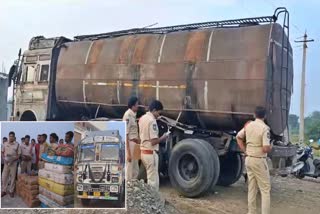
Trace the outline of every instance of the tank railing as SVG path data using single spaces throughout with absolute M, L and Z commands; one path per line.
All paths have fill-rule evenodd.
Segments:
M 236 19 L 230 20 L 218 21 L 198 23 L 189 24 L 164 27 L 152 28 L 136 28 L 125 30 L 117 31 L 106 33 L 90 35 L 86 35 L 76 36 L 73 38 L 77 41 L 86 40 L 95 40 L 105 38 L 119 37 L 119 36 L 139 34 L 163 34 L 171 32 L 182 31 L 211 28 L 237 27 L 241 27 L 241 25 L 246 25 L 255 24 L 253 25 L 264 23 L 272 23 L 276 22 L 277 18 L 277 14 L 272 16 L 268 16 L 249 18 Z

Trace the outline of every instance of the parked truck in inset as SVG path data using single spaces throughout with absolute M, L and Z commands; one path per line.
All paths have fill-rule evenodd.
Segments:
M 125 174 L 124 161 L 125 155 L 124 144 L 122 141 L 118 130 L 110 130 L 106 131 L 96 131 L 88 132 L 87 136 L 79 142 L 77 150 L 76 181 L 76 195 L 81 201 L 83 205 L 88 205 L 91 200 L 107 200 L 118 201 L 120 207 L 120 204 L 124 205 L 125 193 Z
M 143 110 L 154 99 L 160 100 L 164 106 L 163 116 L 159 120 L 160 133 L 166 132 L 169 128 L 172 134 L 167 142 L 160 145 L 160 174 L 168 175 L 174 187 L 182 194 L 189 197 L 199 196 L 214 188 L 218 184 L 226 186 L 233 184 L 240 178 L 243 168 L 243 161 L 235 141 L 235 135 L 247 121 L 253 119 L 253 112 L 256 106 L 264 106 L 267 110 L 266 122 L 271 127 L 271 139 L 275 146 L 271 154 L 275 168 L 279 161 L 288 165 L 295 154 L 294 147 L 289 146 L 288 127 L 288 117 L 293 86 L 293 62 L 292 49 L 289 39 L 289 12 L 284 8 L 278 8 L 272 16 L 239 19 L 154 28 L 138 28 L 101 34 L 77 36 L 72 40 L 63 37 L 53 38 L 35 37 L 30 42 L 29 49 L 23 55 L 18 63 L 11 68 L 14 82 L 15 100 L 12 120 L 88 120 L 100 118 L 121 118 L 127 108 L 127 102 L 130 96 L 137 96 Z M 277 23 L 278 17 L 284 17 L 282 26 Z

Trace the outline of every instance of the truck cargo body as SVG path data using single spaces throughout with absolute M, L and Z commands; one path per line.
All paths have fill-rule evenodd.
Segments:
M 121 118 L 126 109 L 126 105 L 130 96 L 137 95 L 142 105 L 147 106 L 152 99 L 159 99 L 164 105 L 164 115 L 174 119 L 182 112 L 179 122 L 214 130 L 239 130 L 247 120 L 252 119 L 252 113 L 257 105 L 267 107 L 267 122 L 274 134 L 280 135 L 285 129 L 289 111 L 293 80 L 292 49 L 288 46 L 289 56 L 288 69 L 281 69 L 282 39 L 283 28 L 277 23 L 271 24 L 232 28 L 220 28 L 157 34 L 130 35 L 113 38 L 90 41 L 69 42 L 64 44 L 60 49 L 57 64 L 55 88 L 55 97 L 60 110 L 65 114 L 64 118 L 79 119 L 79 112 L 90 112 L 94 114 L 99 106 L 98 115 L 110 118 Z

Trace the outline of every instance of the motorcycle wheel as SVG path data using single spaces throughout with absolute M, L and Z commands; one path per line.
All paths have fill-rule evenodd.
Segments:
M 305 176 L 302 171 L 299 171 L 295 173 L 295 177 L 299 179 L 303 179 Z

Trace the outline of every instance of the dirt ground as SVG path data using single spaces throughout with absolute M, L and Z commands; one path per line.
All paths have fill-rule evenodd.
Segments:
M 2 198 L 1 199 L 1 208 L 28 208 L 27 206 L 20 197 L 15 194 L 14 198 L 11 198 L 8 193 L 7 195 Z
M 171 186 L 169 180 L 162 180 L 160 191 L 162 195 L 167 201 L 169 206 L 175 211 L 170 213 L 209 214 L 247 214 L 247 187 L 242 177 L 238 182 L 230 187 L 217 187 L 215 192 L 206 195 L 200 198 L 194 199 L 185 198 L 179 195 Z M 301 180 L 291 177 L 284 178 L 277 176 L 273 176 L 272 179 L 271 206 L 272 206 L 271 213 L 274 214 L 318 214 L 320 209 L 320 178 L 316 179 L 308 178 Z M 13 199 L 8 196 L 4 196 L 1 200 L 3 208 L 22 208 L 26 206 L 21 199 L 17 196 Z M 97 204 L 94 203 L 92 207 L 98 208 Z M 258 207 L 260 207 L 260 200 L 258 200 Z M 66 213 L 73 213 L 71 209 Z M 93 210 L 87 210 L 92 213 Z M 79 210 L 77 210 L 77 214 L 79 214 Z M 101 212 L 105 214 L 109 212 Z M 119 213 L 124 213 L 120 211 Z
M 217 187 L 215 192 L 209 194 L 197 199 L 191 199 L 180 196 L 171 186 L 167 180 L 162 183 L 160 190 L 162 194 L 166 199 L 169 202 L 178 210 L 182 213 L 221 214 L 247 214 L 247 186 L 242 177 L 237 183 L 229 187 Z M 284 178 L 277 176 L 272 176 L 271 208 L 271 214 L 319 214 L 320 206 L 320 177 L 318 180 L 309 178 L 307 179 L 301 180 L 291 177 Z M 258 207 L 260 207 L 260 200 L 258 200 Z

